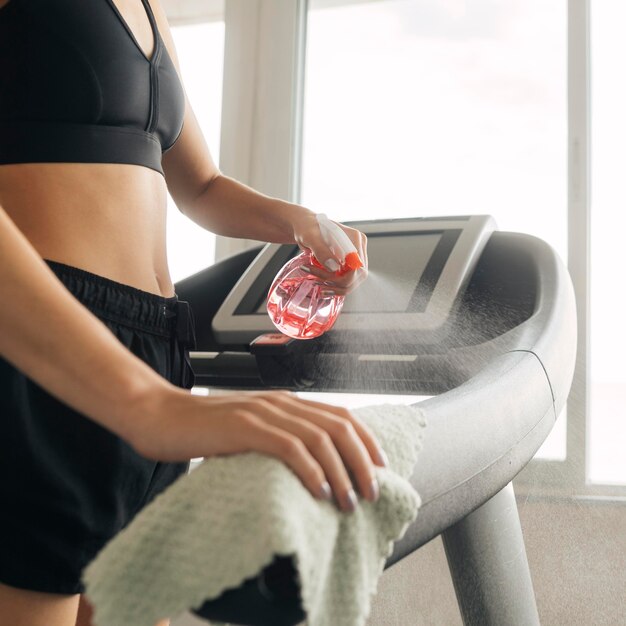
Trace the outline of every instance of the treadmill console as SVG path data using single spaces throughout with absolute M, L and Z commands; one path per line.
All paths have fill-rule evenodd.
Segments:
M 484 215 L 451 217 L 399 219 L 345 222 L 368 236 L 368 279 L 346 297 L 342 312 L 328 335 L 357 334 L 365 333 L 370 337 L 391 331 L 407 331 L 421 335 L 433 334 L 447 322 L 465 288 L 486 243 L 496 226 L 492 217 Z M 272 281 L 282 266 L 301 251 L 297 245 L 267 244 L 239 279 L 213 318 L 213 331 L 217 339 L 225 343 L 249 343 L 261 334 L 277 332 L 266 311 L 265 302 Z

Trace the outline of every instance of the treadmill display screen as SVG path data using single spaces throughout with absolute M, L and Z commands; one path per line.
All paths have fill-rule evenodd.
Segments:
M 467 285 L 486 243 L 496 227 L 494 219 L 487 215 L 476 216 L 424 217 L 356 221 L 345 223 L 367 234 L 369 277 L 346 297 L 336 328 L 338 339 L 341 333 L 367 333 L 376 344 L 388 338 L 387 331 L 421 333 L 431 341 L 438 341 L 439 331 L 445 327 Z M 225 345 L 249 343 L 262 334 L 277 333 L 266 308 L 268 292 L 277 274 L 286 263 L 301 252 L 296 244 L 271 243 L 246 255 L 247 267 L 240 269 L 236 258 L 233 267 L 243 271 L 213 317 L 211 325 L 216 338 Z
M 404 312 L 409 309 L 409 305 L 427 265 L 441 239 L 441 233 L 430 233 L 421 235 L 399 235 L 392 237 L 368 237 L 368 278 L 346 297 L 342 312 Z
M 342 312 L 357 313 L 387 313 L 425 310 L 435 285 L 460 231 L 424 231 L 422 232 L 373 234 L 368 236 L 368 264 L 369 274 L 367 280 L 346 297 Z M 271 279 L 256 296 L 254 313 L 267 315 L 265 300 L 271 283 Z M 285 261 L 300 252 L 295 246 L 293 251 L 275 268 L 277 272 Z M 241 314 L 247 311 L 240 309 L 236 312 Z

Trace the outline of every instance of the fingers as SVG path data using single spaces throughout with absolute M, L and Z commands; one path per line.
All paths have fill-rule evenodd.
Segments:
M 368 265 L 367 246 L 367 238 L 365 234 L 355 229 L 349 229 L 354 232 L 352 234 L 347 230 L 349 227 L 342 226 L 355 245 L 357 249 L 359 256 L 363 263 L 363 266 L 367 272 Z
M 311 265 L 302 266 L 305 270 L 320 279 L 327 288 L 325 295 L 339 295 L 344 296 L 356 289 L 367 277 L 368 273 L 367 238 L 365 234 L 355 229 L 339 224 L 349 237 L 353 243 L 364 265 L 355 271 L 350 271 L 338 277 L 335 272 L 327 271 Z
M 350 422 L 363 442 L 367 450 L 372 461 L 383 468 L 389 464 L 385 453 L 370 428 L 347 409 L 343 407 L 339 407 L 315 401 L 298 398 L 299 402 L 327 411 L 332 411 L 337 415 Z
M 246 418 L 248 431 L 252 430 L 250 447 L 280 458 L 299 476 L 303 483 L 316 498 L 322 497 L 323 484 L 328 481 L 339 507 L 345 511 L 353 510 L 356 503 L 355 487 L 367 500 L 374 501 L 379 496 L 373 459 L 380 465 L 385 465 L 379 455 L 380 447 L 370 430 L 346 409 L 314 401 L 302 400 L 291 394 L 266 392 L 242 398 L 240 405 Z M 355 479 L 352 484 L 350 472 Z
M 324 499 L 331 497 L 331 489 L 327 482 L 324 471 L 319 462 L 313 455 L 302 440 L 285 429 L 272 424 L 270 420 L 261 418 L 250 412 L 245 412 L 239 415 L 241 422 L 239 430 L 241 437 L 246 433 L 249 437 L 249 449 L 265 453 L 279 459 L 289 466 L 315 498 Z M 328 485 L 326 492 L 323 488 Z
M 319 427 L 325 435 L 330 437 L 328 444 L 332 443 L 340 454 L 341 458 L 333 456 L 340 465 L 331 467 L 331 473 L 326 472 L 334 492 L 340 490 L 344 492 L 351 487 L 341 460 L 355 473 L 356 486 L 364 497 L 369 500 L 375 499 L 371 491 L 375 475 L 372 462 L 374 458 L 380 465 L 384 465 L 378 444 L 371 431 L 346 409 L 318 402 L 304 400 L 293 397 L 281 399 L 278 405 L 287 411 L 291 410 L 289 405 L 296 405 L 300 415 Z
M 324 295 L 340 295 L 344 296 L 353 291 L 367 278 L 367 271 L 364 267 L 352 272 L 349 272 L 343 276 L 338 277 L 331 273 L 325 272 L 313 266 L 305 265 L 303 269 L 320 279 L 324 288 L 323 291 Z
M 294 239 L 301 249 L 312 253 L 318 261 L 326 267 L 328 273 L 315 275 L 330 281 L 339 288 L 351 291 L 356 285 L 351 277 L 354 272 L 349 272 L 344 280 L 334 274 L 344 261 L 342 250 L 335 249 L 333 245 L 328 245 L 321 232 L 315 213 L 308 211 L 298 214 L 294 222 Z M 367 252 L 367 239 L 365 235 L 356 229 L 334 222 L 339 227 L 343 230 L 354 246 L 363 264 L 363 269 L 366 276 L 368 267 Z
M 367 270 L 362 268 L 350 273 L 351 275 L 348 282 L 344 284 L 338 282 L 345 277 L 338 279 L 336 283 L 331 280 L 325 281 L 323 282 L 324 287 L 322 293 L 325 295 L 340 295 L 344 296 L 354 291 L 367 277 Z
M 331 273 L 323 274 L 323 271 L 317 276 L 323 278 L 325 284 L 331 293 L 344 296 L 353 291 L 367 278 L 368 270 L 367 245 L 367 238 L 365 234 L 358 230 L 339 224 L 339 225 L 348 236 L 356 249 L 363 264 L 358 270 L 346 273 L 341 276 Z
M 326 266 L 329 272 L 336 271 L 343 259 L 340 258 L 340 251 L 333 250 L 324 240 L 315 213 L 311 212 L 307 212 L 303 214 L 299 214 L 294 224 L 294 237 L 296 242 L 302 250 L 310 251 L 320 263 Z

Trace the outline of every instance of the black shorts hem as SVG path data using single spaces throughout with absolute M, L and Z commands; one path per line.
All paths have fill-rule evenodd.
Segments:
M 36 592 L 47 593 L 62 595 L 71 595 L 82 594 L 85 589 L 84 584 L 80 582 L 64 584 L 56 580 L 52 581 L 33 578 L 32 573 L 16 572 L 7 573 L 0 569 L 0 584 L 23 590 Z

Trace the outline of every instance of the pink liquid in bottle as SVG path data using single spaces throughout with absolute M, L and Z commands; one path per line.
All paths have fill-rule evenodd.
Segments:
M 286 263 L 277 275 L 270 288 L 267 303 L 267 309 L 272 322 L 283 333 L 296 339 L 311 339 L 320 336 L 333 326 L 343 306 L 345 296 L 335 295 L 322 295 L 322 290 L 328 288 L 321 283 L 319 278 L 302 269 L 302 265 L 320 265 L 309 252 L 303 252 Z

